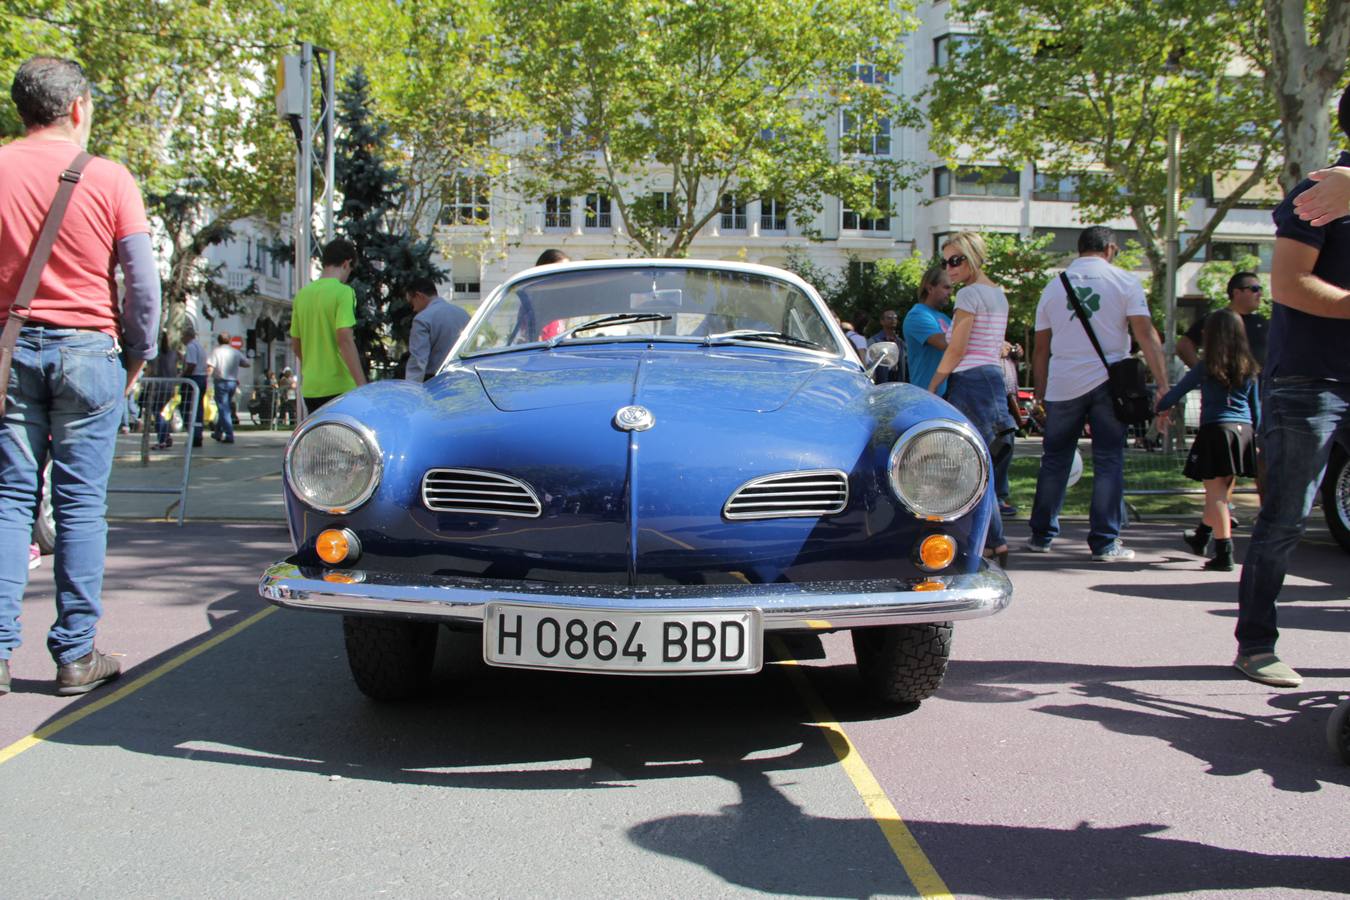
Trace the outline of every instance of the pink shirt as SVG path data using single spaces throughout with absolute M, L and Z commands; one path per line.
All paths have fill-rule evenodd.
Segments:
M 117 337 L 120 316 L 115 275 L 117 241 L 132 234 L 150 232 L 141 194 L 129 172 L 122 165 L 97 157 L 88 164 L 72 198 L 30 308 L 30 318 L 36 323 L 65 327 L 96 329 Z M 80 149 L 74 142 L 25 138 L 0 147 L 0 323 L 4 322 L 22 280 L 32 248 L 57 191 L 60 173 L 70 165 Z
M 1002 289 L 980 284 L 971 284 L 960 289 L 956 296 L 955 309 L 968 311 L 975 317 L 965 354 L 953 371 L 960 372 L 986 365 L 1001 367 L 1002 349 L 1007 327 L 1009 304 Z

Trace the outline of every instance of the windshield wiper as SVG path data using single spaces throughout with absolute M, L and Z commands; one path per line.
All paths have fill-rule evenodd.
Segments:
M 646 322 L 669 321 L 672 317 L 668 314 L 644 313 L 626 313 L 609 315 L 588 321 L 568 329 L 549 341 L 547 347 L 552 347 L 579 332 L 610 325 L 631 324 Z
M 790 346 L 824 351 L 828 348 L 815 342 L 800 338 L 781 332 L 774 332 L 749 329 L 740 329 L 721 333 L 708 335 L 704 341 L 705 345 L 711 345 L 715 342 L 726 340 L 740 340 L 779 344 Z

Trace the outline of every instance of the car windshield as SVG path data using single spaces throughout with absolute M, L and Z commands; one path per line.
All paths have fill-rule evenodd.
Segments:
M 838 344 L 815 302 L 803 291 L 789 282 L 757 273 L 729 270 L 674 267 L 626 267 L 576 270 L 543 274 L 515 284 L 497 298 L 462 344 L 459 355 L 470 356 L 529 346 L 582 342 L 653 339 L 721 344 L 748 343 L 838 353 Z

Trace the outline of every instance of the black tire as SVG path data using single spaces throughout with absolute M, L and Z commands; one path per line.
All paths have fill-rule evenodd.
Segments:
M 1330 532 L 1344 550 L 1350 554 L 1350 453 L 1338 446 L 1334 448 L 1322 486 L 1322 502 L 1324 514 Z
M 1342 763 L 1350 765 L 1350 698 L 1340 703 L 1333 712 L 1328 724 L 1327 736 L 1332 751 Z
M 343 629 L 348 662 L 358 689 L 372 699 L 386 701 L 406 699 L 422 693 L 428 685 L 434 659 L 439 625 L 431 622 L 367 618 L 354 616 L 343 616 Z
M 932 696 L 940 687 L 948 664 L 953 634 L 953 624 L 948 622 L 862 628 L 852 630 L 852 637 L 859 674 L 868 692 L 883 702 L 893 704 L 917 703 Z
M 52 500 L 51 473 L 51 464 L 49 461 L 43 473 L 41 496 L 38 511 L 33 530 L 33 540 L 39 547 L 42 554 L 47 555 L 53 554 L 55 550 L 56 530 Z

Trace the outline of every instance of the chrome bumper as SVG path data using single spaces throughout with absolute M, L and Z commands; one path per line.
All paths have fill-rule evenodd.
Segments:
M 889 580 L 822 582 L 791 584 L 632 588 L 590 585 L 578 586 L 408 575 L 350 570 L 328 571 L 301 568 L 286 560 L 269 567 L 260 581 L 259 594 L 280 607 L 367 616 L 389 616 L 481 625 L 487 602 L 511 602 L 562 609 L 669 612 L 761 610 L 765 630 L 829 630 L 881 625 L 959 620 L 990 615 L 1003 609 L 1011 601 L 1012 585 L 1004 572 L 986 563 L 974 574 L 942 576 L 911 582 Z

